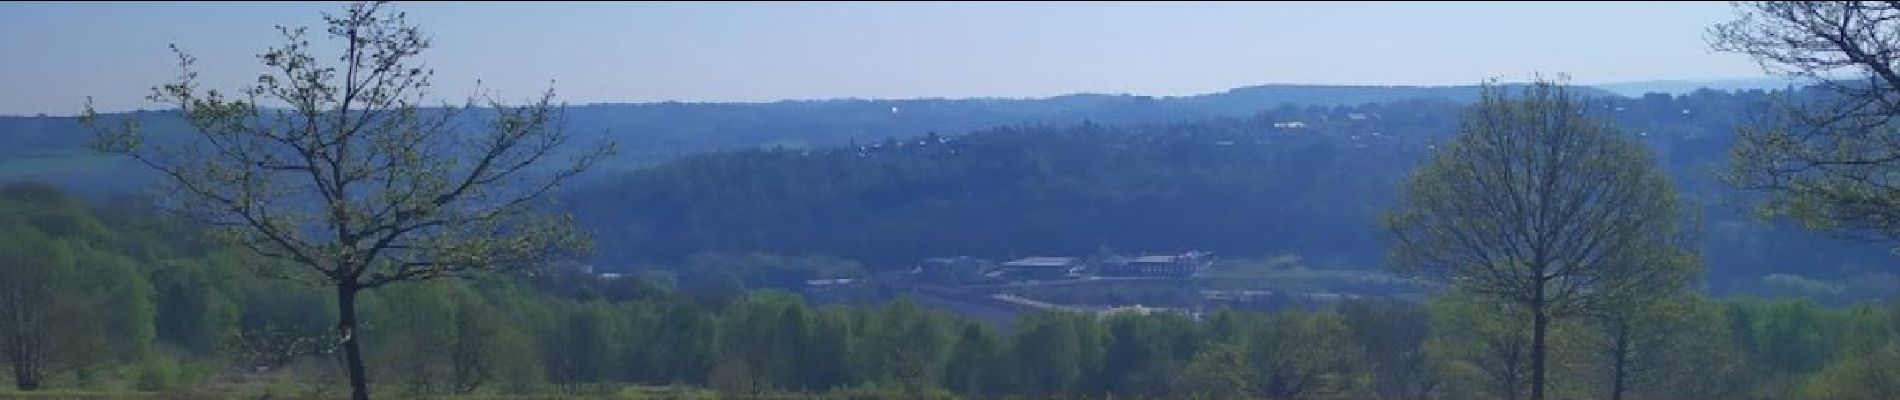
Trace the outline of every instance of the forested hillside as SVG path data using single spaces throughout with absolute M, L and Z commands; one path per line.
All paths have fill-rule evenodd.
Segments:
M 999 258 L 1038 254 L 1091 254 L 1102 251 L 1167 251 L 1205 248 L 1240 257 L 1296 254 L 1333 267 L 1377 269 L 1382 261 L 1374 220 L 1396 182 L 1430 147 L 1454 134 L 1460 105 L 1475 96 L 1475 87 L 1424 88 L 1268 85 L 1186 98 L 1080 95 L 1045 99 L 796 101 L 750 104 L 676 103 L 572 106 L 566 110 L 566 125 L 584 144 L 601 137 L 619 141 L 622 153 L 562 196 L 602 242 L 595 262 L 608 271 L 644 266 L 675 267 L 690 254 L 756 252 L 835 255 L 886 268 L 934 256 L 971 255 Z M 1879 268 L 1885 249 L 1819 237 L 1747 217 L 1741 192 L 1716 182 L 1736 127 L 1750 122 L 1772 99 L 1770 92 L 1702 90 L 1683 95 L 1652 94 L 1632 99 L 1587 90 L 1601 101 L 1595 109 L 1650 145 L 1681 188 L 1706 214 L 1704 249 L 1717 290 L 1797 290 L 1761 280 L 1769 275 L 1877 286 L 1894 279 Z M 82 147 L 89 136 L 69 117 L 0 117 L 0 180 L 43 180 L 85 193 L 104 195 L 138 188 L 143 172 L 118 159 L 91 156 Z M 161 138 L 187 128 L 164 112 L 145 112 L 141 120 Z
M 1211 250 L 1230 257 L 1265 257 L 1292 253 L 1333 268 L 1376 269 L 1384 267 L 1376 216 L 1390 204 L 1395 186 L 1428 152 L 1454 135 L 1461 104 L 1448 101 L 1410 101 L 1352 106 L 1275 107 L 1247 117 L 1174 124 L 1019 125 L 958 135 L 926 134 L 817 149 L 783 148 L 735 151 L 689 157 L 640 171 L 609 176 L 567 192 L 563 200 L 603 244 L 596 260 L 602 269 L 680 265 L 686 256 L 701 253 L 823 254 L 854 259 L 876 268 L 906 267 L 926 257 L 966 255 L 1001 259 L 1037 255 L 1089 255 L 1104 252 Z M 1767 107 L 1771 93 L 1702 91 L 1680 96 L 1606 97 L 1593 101 L 1589 111 L 1611 119 L 1650 148 L 1705 221 L 1700 241 L 1713 290 L 1788 291 L 1787 282 L 1762 279 L 1776 273 L 1864 286 L 1842 289 L 1871 296 L 1894 277 L 1879 267 L 1889 256 L 1882 247 L 1835 241 L 1750 217 L 1741 202 L 1748 194 L 1717 182 L 1715 173 L 1725 166 L 1734 128 Z
M 572 105 L 565 110 L 567 129 L 582 139 L 612 138 L 625 149 L 613 165 L 628 168 L 708 151 L 768 147 L 823 147 L 929 133 L 952 134 L 1016 124 L 1068 125 L 1088 121 L 1107 124 L 1178 122 L 1220 117 L 1247 117 L 1260 110 L 1286 105 L 1349 105 L 1422 99 L 1469 101 L 1476 96 L 1477 86 L 1421 87 L 1267 85 L 1234 89 L 1226 92 L 1182 97 L 1082 94 L 1040 99 L 1010 99 L 814 100 L 761 103 L 666 103 Z M 93 165 L 102 161 L 72 159 L 86 154 L 83 146 L 89 136 L 71 116 L 0 116 L 0 179 L 40 177 L 60 178 L 99 173 L 110 165 Z M 157 111 L 125 113 L 139 118 L 152 137 L 160 139 L 182 135 L 189 129 L 173 112 Z

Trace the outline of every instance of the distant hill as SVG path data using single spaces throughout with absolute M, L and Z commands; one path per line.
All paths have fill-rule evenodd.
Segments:
M 1016 126 L 956 134 L 910 136 L 838 147 L 739 150 L 696 155 L 570 187 L 560 199 L 601 244 L 593 262 L 602 269 L 675 266 L 699 253 L 819 254 L 851 259 L 873 269 L 906 268 L 922 258 L 965 255 L 995 259 L 1035 256 L 1086 256 L 1108 251 L 1126 252 L 1208 250 L 1229 258 L 1260 258 L 1295 253 L 1312 265 L 1375 268 L 1383 266 L 1384 247 L 1378 236 L 1379 213 L 1391 205 L 1399 182 L 1436 146 L 1450 141 L 1457 131 L 1460 104 L 1440 98 L 1348 106 L 1279 107 L 1250 116 L 1163 124 L 1088 124 Z M 1736 125 L 1760 114 L 1772 100 L 1767 93 L 1703 91 L 1681 96 L 1599 97 L 1587 109 L 1611 119 L 1654 151 L 1660 165 L 1705 222 L 1699 238 L 1712 292 L 1763 291 L 1765 275 L 1784 273 L 1849 283 L 1854 293 L 1883 293 L 1891 257 L 1883 245 L 1831 240 L 1784 224 L 1763 223 L 1750 216 L 1741 200 L 1751 195 L 1717 182 L 1714 172 L 1724 168 Z
M 1702 89 L 1726 91 L 1743 90 L 1780 90 L 1797 85 L 1796 81 L 1783 78 L 1735 78 L 1731 79 L 1685 80 L 1662 80 L 1623 82 L 1589 85 L 1624 97 L 1639 97 L 1648 93 L 1663 93 L 1675 95 L 1686 94 Z
M 633 168 L 688 155 L 719 150 L 774 147 L 805 148 L 842 145 L 930 133 L 960 133 L 1002 126 L 1033 124 L 1065 125 L 1085 122 L 1112 124 L 1183 122 L 1224 117 L 1244 117 L 1281 107 L 1340 106 L 1407 101 L 1469 101 L 1477 96 L 1477 86 L 1413 87 L 1399 86 L 1262 85 L 1197 96 L 1159 97 L 1133 95 L 1085 94 L 1025 99 L 998 98 L 875 100 L 854 99 L 781 101 L 764 103 L 681 103 L 595 104 L 572 106 L 566 110 L 569 131 L 587 143 L 606 137 L 618 142 L 623 152 L 612 168 Z M 87 136 L 72 117 L 0 117 L 0 179 L 43 179 L 56 181 L 113 176 L 119 163 L 72 158 L 86 154 L 82 146 Z M 154 137 L 178 137 L 189 130 L 172 112 L 148 111 L 137 113 Z M 1596 96 L 1612 96 L 1611 92 L 1593 91 Z
M 1103 248 L 1206 248 L 1237 257 L 1295 253 L 1336 265 L 1374 266 L 1382 253 L 1371 228 L 1396 183 L 1427 149 L 1455 133 L 1459 105 L 1477 97 L 1476 86 L 1410 87 L 1265 85 L 1194 96 L 1167 97 L 1085 94 L 1036 99 L 811 100 L 762 103 L 668 103 L 580 105 L 567 108 L 568 127 L 584 144 L 603 137 L 619 142 L 623 152 L 613 164 L 563 194 L 602 241 L 599 263 L 608 268 L 671 262 L 698 252 L 820 252 L 889 267 L 921 257 L 968 253 L 998 258 L 1047 252 L 1084 253 Z M 1694 91 L 1683 95 L 1624 97 L 1609 89 L 1579 88 L 1629 132 L 1643 136 L 1688 198 L 1707 208 L 1706 258 L 1723 289 L 1749 288 L 1763 274 L 1791 272 L 1849 281 L 1889 260 L 1884 248 L 1827 241 L 1806 233 L 1749 220 L 1732 199 L 1742 196 L 1711 178 L 1724 162 L 1736 123 L 1761 112 L 1766 92 Z M 41 180 L 92 193 L 128 190 L 149 183 L 122 159 L 91 156 L 81 148 L 87 136 L 71 117 L 0 117 L 0 180 Z M 138 114 L 159 139 L 183 137 L 188 128 L 170 111 Z M 948 140 L 937 145 L 910 146 L 933 138 Z
M 1371 103 L 1382 103 L 1403 100 L 1445 100 L 1463 103 L 1477 100 L 1481 87 L 1474 86 L 1361 86 L 1303 85 L 1262 85 L 1237 88 L 1219 93 L 1167 99 L 1190 105 L 1190 108 L 1206 109 L 1224 113 L 1250 113 L 1249 109 L 1258 110 L 1259 105 L 1330 106 L 1353 106 Z M 1618 95 L 1613 92 L 1591 87 L 1577 87 L 1578 94 L 1590 97 L 1609 97 Z M 1515 88 L 1521 85 L 1505 84 L 1506 88 Z

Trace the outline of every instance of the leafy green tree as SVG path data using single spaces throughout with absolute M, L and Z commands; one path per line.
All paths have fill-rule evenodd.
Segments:
M 1178 389 L 1176 393 L 1189 396 L 1222 399 L 1249 398 L 1256 397 L 1258 393 L 1254 383 L 1257 379 L 1256 369 L 1252 367 L 1244 348 L 1233 344 L 1222 342 L 1214 342 L 1202 347 L 1184 369 Z
M 235 96 L 199 87 L 193 57 L 177 51 L 183 73 L 177 82 L 156 87 L 151 99 L 175 106 L 197 134 L 185 140 L 145 141 L 133 121 L 111 127 L 89 108 L 81 118 L 96 129 L 95 149 L 125 155 L 164 176 L 177 210 L 219 229 L 220 238 L 282 263 L 268 263 L 268 276 L 295 279 L 334 289 L 337 312 L 336 328 L 354 400 L 368 399 L 370 391 L 361 350 L 356 301 L 361 292 L 398 282 L 431 279 L 476 271 L 525 267 L 580 247 L 583 242 L 562 219 L 539 216 L 533 210 L 541 196 L 605 156 L 611 147 L 581 153 L 570 166 L 549 168 L 543 163 L 567 142 L 551 92 L 525 106 L 511 107 L 492 101 L 483 109 L 493 111 L 481 132 L 460 132 L 454 119 L 474 106 L 423 110 L 432 71 L 414 61 L 431 44 L 421 31 L 379 2 L 353 4 L 340 14 L 325 14 L 325 33 L 342 53 L 335 57 L 317 57 L 303 28 L 280 28 L 286 43 L 259 56 L 268 71 Z
M 1801 301 L 1779 301 L 1770 303 L 1757 321 L 1756 331 L 1758 360 L 1776 372 L 1794 374 L 1805 374 L 1821 369 L 1834 354 L 1834 345 L 1840 338 L 1842 325 L 1837 316 L 1831 315 L 1810 302 Z
M 653 335 L 653 341 L 659 347 L 658 364 L 669 367 L 669 371 L 663 374 L 670 382 L 706 383 L 706 377 L 715 365 L 717 350 L 715 339 L 720 336 L 718 322 L 713 315 L 691 302 L 676 301 L 667 306 L 666 313 Z
M 547 370 L 553 383 L 559 385 L 562 390 L 571 394 L 579 393 L 613 376 L 618 367 L 616 361 L 620 352 L 614 338 L 619 337 L 619 322 L 609 306 L 601 303 L 584 303 L 565 306 L 565 317 L 553 330 L 542 337 L 544 348 L 543 354 L 547 359 Z
M 378 293 L 367 306 L 377 312 L 368 331 L 374 334 L 382 374 L 404 384 L 412 395 L 422 396 L 453 393 L 465 395 L 496 379 L 504 346 L 499 342 L 511 327 L 505 317 L 460 282 L 445 280 L 411 285 Z
M 1529 355 L 1530 333 L 1521 322 L 1526 316 L 1522 308 L 1512 307 L 1469 294 L 1455 293 L 1430 300 L 1433 330 L 1426 346 L 1431 357 L 1442 360 L 1441 374 L 1445 375 L 1447 392 L 1467 394 L 1477 397 L 1508 399 L 1524 398 L 1527 394 L 1530 371 Z
M 1363 356 L 1363 348 L 1351 341 L 1352 336 L 1346 323 L 1336 314 L 1320 313 L 1283 312 L 1271 316 L 1248 344 L 1247 348 L 1258 378 L 1255 384 L 1260 393 L 1270 398 L 1283 399 L 1317 398 L 1352 393 L 1357 387 L 1363 369 L 1359 363 Z
M 46 378 L 77 359 L 71 352 L 77 349 L 65 345 L 64 340 L 75 336 L 63 329 L 73 327 L 72 315 L 67 307 L 79 305 L 79 300 L 69 296 L 74 265 L 70 248 L 35 229 L 11 224 L 0 225 L 0 235 L 8 239 L 0 242 L 0 349 L 12 371 L 14 384 L 20 391 L 40 390 Z
M 503 365 L 507 363 L 511 352 L 519 352 L 524 345 L 509 343 L 511 337 L 522 335 L 497 310 L 486 301 L 467 290 L 459 288 L 449 293 L 452 307 L 449 319 L 451 337 L 447 345 L 447 362 L 449 370 L 445 381 L 453 393 L 468 394 L 493 381 L 505 373 Z
M 1373 392 L 1381 399 L 1425 399 L 1440 391 L 1442 380 L 1436 373 L 1433 359 L 1427 353 L 1425 343 L 1431 336 L 1433 317 L 1423 305 L 1401 300 L 1379 299 L 1349 301 L 1338 305 L 1338 312 L 1350 329 L 1352 341 L 1364 347 Z
M 1664 349 L 1657 344 L 1664 343 L 1683 328 L 1676 322 L 1687 317 L 1687 285 L 1700 271 L 1698 260 L 1692 255 L 1677 248 L 1652 248 L 1662 253 L 1627 258 L 1625 262 L 1642 263 L 1644 268 L 1624 268 L 1617 271 L 1629 276 L 1615 276 L 1602 280 L 1595 289 L 1599 292 L 1596 304 L 1586 313 L 1602 334 L 1602 348 L 1607 357 L 1610 373 L 1608 394 L 1611 399 L 1620 400 L 1627 394 L 1632 380 L 1653 362 L 1647 353 L 1659 353 Z
M 742 365 L 751 377 L 750 382 L 756 386 L 751 392 L 773 389 L 794 389 L 794 365 L 790 357 L 794 355 L 796 341 L 806 328 L 801 311 L 796 311 L 789 322 L 784 317 L 790 308 L 803 308 L 802 300 L 783 292 L 758 292 L 738 299 L 727 306 L 722 312 L 718 356 L 722 360 L 736 360 L 744 363 L 728 362 L 732 366 Z
M 1105 321 L 1110 336 L 1101 373 L 1105 392 L 1136 396 L 1157 396 L 1169 393 L 1176 377 L 1191 359 L 1194 349 L 1189 345 L 1193 340 L 1192 321 L 1175 315 L 1121 316 L 1112 317 Z
M 814 317 L 812 333 L 804 344 L 800 345 L 797 370 L 806 387 L 816 390 L 827 390 L 841 386 L 850 382 L 852 371 L 850 361 L 856 338 L 852 334 L 849 316 L 842 310 L 827 307 L 817 311 Z
M 243 291 L 237 276 L 239 269 L 233 256 L 225 253 L 197 259 L 172 259 L 160 261 L 149 267 L 147 274 L 155 291 L 156 305 L 155 335 L 159 340 L 177 345 L 190 352 L 201 354 L 213 354 L 236 338 L 241 312 L 239 305 Z
M 1632 373 L 1626 386 L 1631 398 L 1734 398 L 1744 390 L 1751 375 L 1744 350 L 1730 336 L 1725 315 L 1719 305 L 1700 297 L 1677 298 L 1653 305 L 1657 310 L 1641 314 L 1648 322 L 1637 324 L 1632 336 L 1629 363 Z
M 376 343 L 371 347 L 378 367 L 372 371 L 402 384 L 412 397 L 447 392 L 447 371 L 451 368 L 448 345 L 455 339 L 451 321 L 454 306 L 447 293 L 450 289 L 448 285 L 435 282 L 425 285 L 413 285 L 382 291 L 366 298 L 365 307 L 373 317 L 367 320 L 365 332 Z
M 1514 97 L 1491 87 L 1463 118 L 1459 136 L 1410 177 L 1401 190 L 1401 206 L 1387 216 L 1387 226 L 1396 243 L 1392 262 L 1410 273 L 1523 308 L 1530 318 L 1530 398 L 1545 399 L 1548 335 L 1552 319 L 1575 315 L 1593 307 L 1603 292 L 1596 289 L 1618 278 L 1637 275 L 1622 270 L 1650 268 L 1637 260 L 1675 246 L 1679 216 L 1673 188 L 1642 144 L 1586 113 L 1584 103 L 1561 85 L 1541 80 Z
M 112 362 L 137 363 L 153 356 L 154 335 L 153 289 L 131 259 L 120 253 L 121 236 L 95 216 L 92 208 L 48 185 L 27 183 L 0 184 L 0 239 L 0 286 L 0 350 L 12 370 L 16 387 L 31 391 L 45 386 L 47 378 L 70 373 L 80 385 L 95 383 L 97 368 Z
M 1047 395 L 1066 392 L 1077 389 L 1085 373 L 1085 357 L 1075 317 L 1054 313 L 1044 313 L 1024 317 L 1015 324 L 1013 364 L 1020 380 L 1018 388 L 1022 393 Z
M 935 388 L 943 379 L 945 361 L 956 337 L 949 324 L 936 312 L 923 308 L 908 298 L 899 298 L 865 315 L 866 326 L 864 330 L 863 339 L 854 350 L 863 360 L 861 366 L 864 379 L 879 386 L 900 390 L 909 395 L 918 395 Z
M 1850 311 L 1851 327 L 1844 344 L 1842 354 L 1800 385 L 1803 398 L 1827 399 L 1892 398 L 1900 395 L 1900 307 L 1857 307 Z
M 956 392 L 974 396 L 995 396 L 1007 389 L 1009 368 L 1003 346 L 995 332 L 983 325 L 975 323 L 966 323 L 961 331 L 946 363 L 944 378 L 944 386 Z

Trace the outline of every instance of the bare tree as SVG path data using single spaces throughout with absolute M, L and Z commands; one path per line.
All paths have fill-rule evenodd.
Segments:
M 532 266 L 586 247 L 567 219 L 538 212 L 545 194 L 611 153 L 611 144 L 575 152 L 566 165 L 544 166 L 570 139 L 561 129 L 561 114 L 550 90 L 530 104 L 509 107 L 489 98 L 479 107 L 475 97 L 460 107 L 424 108 L 432 73 L 415 58 L 431 45 L 423 33 L 381 2 L 354 3 L 339 15 L 325 13 L 326 35 L 342 53 L 333 58 L 314 56 L 305 28 L 278 27 L 286 42 L 259 56 L 268 70 L 236 96 L 199 88 L 192 57 L 174 48 L 184 72 L 178 81 L 155 88 L 151 100 L 173 104 L 196 131 L 192 137 L 143 140 L 134 121 L 106 125 L 89 106 L 82 119 L 95 129 L 95 149 L 128 156 L 165 177 L 169 208 L 218 228 L 219 237 L 279 262 L 257 267 L 262 274 L 334 288 L 338 310 L 337 335 L 355 400 L 368 398 L 369 389 L 358 338 L 356 304 L 358 293 L 394 283 Z
M 1583 114 L 1584 106 L 1560 84 L 1539 80 L 1514 98 L 1495 86 L 1488 84 L 1478 103 L 1467 110 L 1460 124 L 1461 135 L 1412 175 L 1401 190 L 1401 207 L 1387 215 L 1386 222 L 1395 244 L 1393 260 L 1401 270 L 1451 284 L 1454 288 L 1523 309 L 1532 319 L 1530 397 L 1544 399 L 1547 339 L 1551 320 L 1592 309 L 1626 277 L 1641 276 L 1625 270 L 1650 267 L 1641 258 L 1672 246 L 1679 217 L 1673 188 L 1644 147 L 1602 121 Z
M 1768 194 L 1758 208 L 1764 215 L 1789 217 L 1810 228 L 1863 239 L 1900 240 L 1900 128 L 1895 123 L 1900 114 L 1900 2 L 1736 2 L 1740 18 L 1711 28 L 1710 43 L 1718 50 L 1750 55 L 1768 71 L 1813 85 L 1783 105 L 1784 111 L 1757 125 L 1740 128 L 1726 182 Z

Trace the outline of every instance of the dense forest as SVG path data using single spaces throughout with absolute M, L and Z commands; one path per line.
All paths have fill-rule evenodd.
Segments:
M 1256 395 L 1277 398 L 1425 398 L 1457 393 L 1504 397 L 1516 389 L 1521 359 L 1492 345 L 1522 338 L 1506 323 L 1511 317 L 1478 301 L 1452 296 L 1421 303 L 1373 299 L 1344 302 L 1314 311 L 1210 313 L 1200 322 L 1170 313 L 1095 316 L 1063 313 L 1028 314 L 1005 329 L 899 300 L 876 306 L 815 306 L 790 293 L 689 290 L 650 273 L 609 279 L 571 269 L 550 269 L 526 275 L 491 275 L 392 287 L 363 301 L 378 391 L 394 395 L 467 393 L 600 395 L 624 390 L 747 393 L 1034 395 L 1060 394 L 1175 397 Z M 254 276 L 248 267 L 264 261 L 213 245 L 148 210 L 133 198 L 93 206 L 45 185 L 13 184 L 0 189 L 0 226 L 9 238 L 0 249 L 7 299 L 6 318 L 27 321 L 4 337 L 33 345 L 35 358 L 7 360 L 17 368 L 30 362 L 39 386 L 172 391 L 186 397 L 257 395 L 290 396 L 333 395 L 344 389 L 323 340 L 334 317 L 325 293 L 300 285 Z M 1637 333 L 1632 361 L 1643 377 L 1628 384 L 1631 398 L 1868 398 L 1866 382 L 1892 378 L 1891 344 L 1900 328 L 1900 312 L 1877 305 L 1826 309 L 1802 300 L 1720 299 L 1689 297 L 1648 315 L 1658 321 Z M 1605 331 L 1584 319 L 1557 328 L 1557 395 L 1595 398 L 1610 388 Z
M 590 262 L 602 270 L 685 269 L 684 258 L 697 253 L 774 253 L 841 256 L 879 269 L 907 266 L 927 257 L 970 255 L 997 259 L 1033 255 L 1085 255 L 1108 251 L 1214 250 L 1236 258 L 1295 254 L 1331 268 L 1380 269 L 1384 260 L 1372 225 L 1397 183 L 1431 148 L 1455 135 L 1458 112 L 1475 94 L 1475 87 L 1411 88 L 1260 86 L 1211 95 L 1151 100 L 1125 96 L 1083 96 L 1037 100 L 853 100 L 748 104 L 579 105 L 566 110 L 566 127 L 580 138 L 613 137 L 627 150 L 558 196 L 604 244 Z M 1880 267 L 1888 255 L 1884 247 L 1817 236 L 1784 224 L 1751 218 L 1744 205 L 1751 194 L 1715 181 L 1728 159 L 1734 126 L 1755 121 L 1774 102 L 1776 92 L 1703 90 L 1680 95 L 1654 93 L 1633 99 L 1590 90 L 1580 93 L 1600 100 L 1593 110 L 1644 138 L 1686 195 L 1703 209 L 1706 225 L 1702 247 L 1711 269 L 1709 288 L 1719 293 L 1799 294 L 1829 297 L 1831 303 L 1882 295 L 1899 280 Z M 0 180 L 46 180 L 95 198 L 135 190 L 147 174 L 122 161 L 83 155 L 85 135 L 71 117 L 3 117 Z M 190 127 L 160 112 L 135 113 L 163 139 Z
M 906 268 L 923 258 L 965 255 L 1001 259 L 1042 255 L 1090 255 L 1106 251 L 1143 252 L 1208 250 L 1239 259 L 1294 254 L 1333 268 L 1378 270 L 1385 265 L 1376 227 L 1378 213 L 1390 206 L 1396 184 L 1436 146 L 1454 137 L 1461 102 L 1419 100 L 1354 106 L 1281 106 L 1246 117 L 1173 124 L 1103 125 L 1022 125 L 955 135 L 926 134 L 817 149 L 769 148 L 692 156 L 644 170 L 609 175 L 570 189 L 561 199 L 603 243 L 594 264 L 608 270 L 654 266 L 681 268 L 686 257 L 701 253 L 819 254 L 849 258 L 874 268 Z M 1727 160 L 1732 128 L 1769 107 L 1773 92 L 1704 90 L 1681 96 L 1654 94 L 1640 98 L 1597 97 L 1589 108 L 1641 138 L 1707 221 L 1701 247 L 1711 269 L 1709 285 L 1717 292 L 1800 293 L 1804 284 L 1856 286 L 1842 289 L 1861 297 L 1881 296 L 1896 278 L 1881 266 L 1890 256 L 1884 247 L 1829 239 L 1749 216 L 1744 206 L 1748 193 L 1717 182 L 1715 173 Z
M 361 299 L 371 372 L 381 390 L 412 394 L 488 393 L 597 395 L 624 390 L 742 393 L 1116 395 L 1305 398 L 1413 398 L 1483 393 L 1502 398 L 1521 391 L 1523 354 L 1496 353 L 1521 335 L 1481 301 L 1440 296 L 1423 304 L 1374 297 L 1277 312 L 1211 310 L 1201 321 L 1171 313 L 1103 316 L 1027 312 L 1001 325 L 907 301 L 901 288 L 881 287 L 861 299 L 821 304 L 791 293 L 755 290 L 829 277 L 859 277 L 906 268 L 926 257 L 969 255 L 1000 259 L 1031 255 L 1210 250 L 1236 259 L 1297 255 L 1328 269 L 1377 270 L 1386 267 L 1376 221 L 1409 171 L 1455 135 L 1463 100 L 1421 99 L 1352 105 L 1278 106 L 1246 116 L 1157 123 L 1022 124 L 966 132 L 890 136 L 827 146 L 774 146 L 677 157 L 645 169 L 598 173 L 556 195 L 598 243 L 586 267 L 558 263 L 525 275 L 497 274 L 392 287 Z M 28 324 L 11 338 L 38 347 L 12 380 L 37 386 L 172 391 L 197 396 L 253 394 L 322 395 L 347 391 L 334 364 L 334 294 L 252 274 L 272 262 L 217 243 L 134 198 L 88 193 L 89 201 L 42 184 L 13 184 L 6 188 L 10 263 L 46 269 L 9 269 L 10 297 L 45 307 L 15 310 Z M 1882 379 L 1897 317 L 1888 307 L 1853 303 L 1884 296 L 1894 287 L 1884 247 L 1834 240 L 1750 217 L 1735 197 L 1748 195 L 1713 179 L 1733 140 L 1727 130 L 1767 106 L 1775 93 L 1704 91 L 1679 96 L 1593 97 L 1587 112 L 1611 119 L 1646 144 L 1706 222 L 1700 241 L 1709 293 L 1793 296 L 1783 300 L 1687 297 L 1658 311 L 1659 325 L 1642 332 L 1641 379 L 1625 383 L 1631 397 L 1860 397 L 1868 380 Z M 1555 395 L 1590 398 L 1607 390 L 1605 331 L 1585 321 L 1569 321 L 1555 329 Z M 1103 297 L 1082 289 L 1064 296 Z

